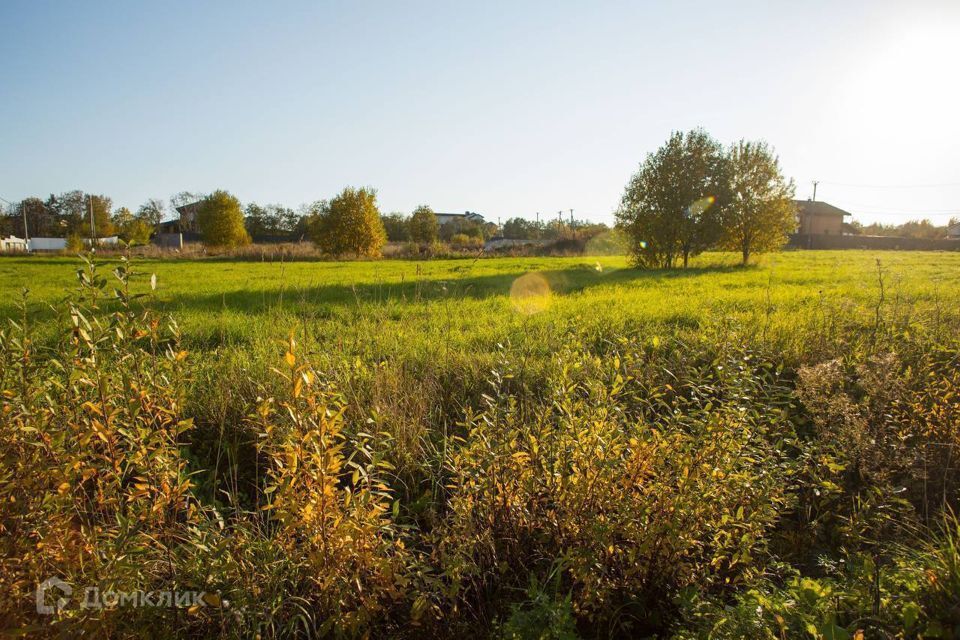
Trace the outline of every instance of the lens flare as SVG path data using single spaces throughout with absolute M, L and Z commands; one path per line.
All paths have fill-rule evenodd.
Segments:
M 648 246 L 646 241 L 641 240 L 639 243 L 639 245 L 641 249 L 646 249 L 647 247 Z
M 532 315 L 543 311 L 549 306 L 551 297 L 551 288 L 546 279 L 540 273 L 528 273 L 516 279 L 512 284 L 510 291 L 511 302 L 515 310 L 525 315 Z
M 700 216 L 714 204 L 715 200 L 715 196 L 708 196 L 694 201 L 688 208 L 688 215 L 692 217 Z

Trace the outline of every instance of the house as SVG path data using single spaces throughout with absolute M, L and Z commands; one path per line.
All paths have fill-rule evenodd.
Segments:
M 28 241 L 22 238 L 19 238 L 15 236 L 10 236 L 6 238 L 0 237 L 0 252 L 28 252 Z
M 484 217 L 482 215 L 475 212 L 466 211 L 462 214 L 450 213 L 437 213 L 435 214 L 438 224 L 443 225 L 455 222 L 473 222 L 481 225 L 485 223 Z
M 825 202 L 809 200 L 804 201 L 796 200 L 794 202 L 797 208 L 797 222 L 798 226 L 797 233 L 804 235 L 842 235 L 844 218 L 852 214 Z
M 202 202 L 198 201 L 196 202 L 180 206 L 176 208 L 179 215 L 179 232 L 197 232 L 196 222 L 197 214 Z
M 176 207 L 176 210 L 179 215 L 177 219 L 162 221 L 158 226 L 157 231 L 160 234 L 193 234 L 197 232 L 196 219 L 201 202 L 196 202 Z
M 960 222 L 950 225 L 947 229 L 947 237 L 951 239 L 960 239 Z

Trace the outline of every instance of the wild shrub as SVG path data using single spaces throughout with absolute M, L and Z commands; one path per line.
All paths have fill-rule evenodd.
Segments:
M 374 435 L 361 433 L 348 438 L 343 429 L 344 400 L 322 383 L 315 369 L 306 363 L 298 364 L 292 337 L 284 357 L 285 367 L 275 371 L 288 385 L 284 396 L 262 399 L 253 418 L 260 431 L 259 451 L 265 462 L 264 504 L 259 509 L 267 517 L 262 526 L 272 542 L 299 563 L 297 569 L 303 583 L 297 591 L 314 612 L 315 631 L 323 634 L 331 631 L 356 634 L 385 613 L 403 595 L 405 546 L 391 519 L 392 509 L 391 492 L 381 475 L 393 467 L 384 458 L 382 449 L 389 441 L 387 434 L 379 433 L 379 448 L 370 445 Z
M 614 372 L 603 384 L 573 381 L 571 361 L 552 393 L 553 405 L 526 424 L 515 398 L 499 392 L 489 396 L 486 410 L 468 417 L 469 434 L 452 455 L 448 464 L 449 515 L 435 533 L 437 560 L 466 615 L 492 615 L 486 608 L 502 596 L 504 585 L 522 585 L 532 576 L 540 575 L 555 561 L 561 563 L 564 588 L 569 589 L 577 619 L 613 633 L 661 631 L 669 622 L 672 598 L 685 588 L 724 589 L 745 579 L 763 553 L 764 539 L 785 500 L 781 454 L 768 437 L 769 422 L 736 407 L 702 405 L 654 424 L 624 420 L 617 398 L 630 383 L 619 376 L 620 361 L 611 359 Z
M 890 558 L 883 570 L 870 556 L 851 555 L 838 562 L 822 559 L 818 576 L 803 575 L 790 565 L 777 564 L 768 574 L 737 594 L 731 601 L 693 593 L 684 603 L 684 623 L 672 635 L 676 640 L 698 638 L 762 638 L 773 640 L 781 638 L 808 637 L 817 639 L 848 638 L 960 638 L 960 530 L 956 517 L 948 514 L 931 536 L 912 546 L 889 545 Z
M 70 330 L 55 355 L 36 353 L 27 321 L 12 324 L 0 334 L 0 356 L 4 364 L 0 435 L 0 519 L 3 592 L 13 596 L 3 601 L 3 616 L 26 623 L 36 585 L 53 575 L 76 585 L 94 586 L 104 592 L 178 586 L 177 568 L 170 563 L 168 551 L 184 540 L 185 528 L 201 519 L 181 449 L 192 422 L 181 413 L 183 353 L 178 347 L 177 327 L 139 309 L 129 286 L 133 274 L 125 260 L 113 271 L 116 285 L 108 299 L 103 293 L 108 283 L 91 261 L 79 273 L 82 290 L 69 309 Z M 70 608 L 59 621 L 71 628 L 127 623 L 114 609 Z

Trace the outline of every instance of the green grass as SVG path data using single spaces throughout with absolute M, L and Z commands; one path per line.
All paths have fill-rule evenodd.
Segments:
M 258 350 L 295 330 L 315 347 L 334 345 L 353 354 L 383 358 L 400 354 L 487 351 L 506 341 L 550 344 L 556 331 L 572 331 L 582 336 L 642 329 L 669 334 L 725 325 L 747 333 L 758 333 L 798 357 L 805 350 L 806 330 L 818 323 L 824 328 L 841 313 L 845 321 L 871 323 L 880 297 L 878 259 L 885 283 L 885 309 L 909 306 L 911 313 L 929 314 L 956 308 L 960 299 L 960 254 L 921 252 L 795 252 L 766 256 L 757 267 L 740 268 L 731 254 L 708 254 L 696 259 L 690 269 L 669 272 L 632 270 L 624 258 L 506 258 L 477 260 L 272 263 L 180 260 L 136 262 L 144 292 L 149 274 L 157 274 L 156 304 L 176 317 L 192 350 L 208 351 L 224 346 Z M 16 304 L 21 289 L 29 289 L 30 314 L 42 321 L 53 316 L 47 305 L 64 299 L 75 286 L 76 259 L 33 257 L 0 259 L 0 317 L 19 315 Z M 526 273 L 542 273 L 553 292 L 542 311 L 531 315 L 518 311 L 510 298 L 510 284 Z

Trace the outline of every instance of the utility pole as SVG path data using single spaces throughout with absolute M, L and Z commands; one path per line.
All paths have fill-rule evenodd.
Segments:
M 816 198 L 817 186 L 820 182 L 818 180 L 814 180 L 813 182 L 812 180 L 813 188 L 813 194 L 812 201 L 816 201 Z
M 562 225 L 562 210 L 560 211 L 558 211 L 558 224 L 561 225 Z
M 574 225 L 574 219 L 573 214 L 574 210 L 572 209 L 570 209 L 570 224 L 572 228 Z

